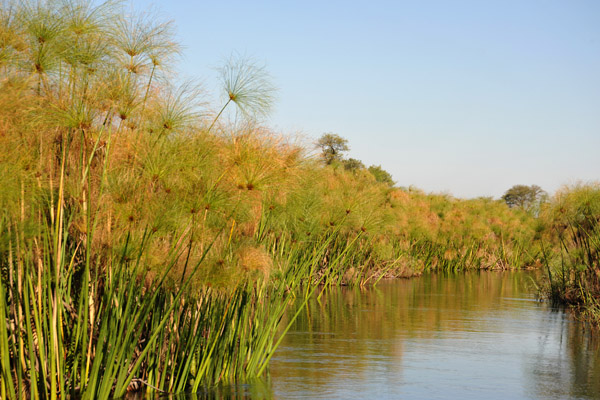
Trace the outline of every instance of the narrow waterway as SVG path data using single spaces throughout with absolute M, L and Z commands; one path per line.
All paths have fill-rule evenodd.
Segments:
M 312 301 L 293 326 L 272 360 L 270 394 L 277 399 L 303 398 L 378 399 L 600 399 L 600 353 L 597 342 L 582 323 L 573 320 L 572 316 L 535 300 L 531 272 L 482 272 L 447 276 L 431 275 L 415 279 L 383 282 L 373 289 L 334 289 L 323 295 L 319 301 Z
M 377 287 L 362 289 L 336 288 L 326 291 L 319 300 L 313 298 L 292 326 L 272 360 L 269 380 L 254 383 L 211 389 L 184 399 L 501 399 L 600 399 L 600 338 L 562 309 L 555 309 L 535 299 L 533 284 L 536 272 L 517 271 L 513 272 L 484 272 L 449 275 L 428 275 L 415 279 L 380 282 Z

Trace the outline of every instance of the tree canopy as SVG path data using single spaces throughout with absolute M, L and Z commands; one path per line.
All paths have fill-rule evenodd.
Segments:
M 342 161 L 343 163 L 344 169 L 347 170 L 354 172 L 365 168 L 364 164 L 359 160 L 353 158 L 349 158 Z
M 512 207 L 520 208 L 526 211 L 530 211 L 537 207 L 547 196 L 547 193 L 542 188 L 537 185 L 533 185 L 529 186 L 525 185 L 515 185 L 506 191 L 502 198 L 510 208 L 514 208 Z
M 317 142 L 316 146 L 321 149 L 322 153 L 321 154 L 323 158 L 327 165 L 329 165 L 335 161 L 342 161 L 343 152 L 349 151 L 348 140 L 336 134 L 332 133 L 326 133 L 321 136 Z
M 395 182 L 394 182 L 390 173 L 385 170 L 380 166 L 371 165 L 368 169 L 369 172 L 375 177 L 376 181 L 388 184 L 390 186 L 394 186 Z

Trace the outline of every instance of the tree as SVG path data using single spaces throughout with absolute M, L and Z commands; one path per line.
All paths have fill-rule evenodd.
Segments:
M 335 161 L 341 161 L 343 153 L 344 152 L 349 150 L 348 141 L 340 136 L 336 134 L 330 133 L 326 133 L 321 136 L 317 142 L 316 146 L 321 149 L 323 158 L 327 165 L 329 165 Z
M 510 208 L 516 207 L 528 211 L 534 211 L 539 208 L 539 205 L 547 198 L 547 193 L 538 186 L 534 185 L 529 186 L 525 185 L 515 185 L 506 191 L 502 198 Z
M 385 170 L 380 166 L 377 166 L 373 165 L 368 168 L 368 170 L 375 178 L 377 182 L 380 182 L 388 184 L 390 186 L 394 186 L 395 182 L 394 182 L 390 173 Z
M 354 172 L 358 170 L 364 169 L 365 167 L 364 165 L 360 160 L 352 158 L 350 158 L 342 161 L 345 170 L 348 170 Z

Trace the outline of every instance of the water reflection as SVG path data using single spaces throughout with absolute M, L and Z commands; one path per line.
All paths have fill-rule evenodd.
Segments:
M 182 400 L 330 398 L 482 399 L 587 399 L 600 398 L 600 348 L 597 337 L 591 335 L 586 325 L 575 321 L 563 311 L 535 301 L 530 283 L 534 272 L 483 272 L 463 275 L 433 275 L 415 279 L 380 283 L 377 288 L 359 289 L 336 288 L 325 293 L 319 301 L 313 299 L 295 322 L 272 361 L 270 377 L 266 380 L 207 389 L 199 394 L 166 398 Z
M 561 311 L 554 310 L 535 301 L 529 287 L 530 273 L 522 272 L 503 273 L 486 272 L 475 274 L 451 276 L 432 275 L 412 280 L 388 282 L 369 289 L 333 289 L 319 301 L 313 300 L 294 324 L 271 363 L 272 392 L 275 398 L 595 398 L 600 397 L 600 378 L 598 346 L 584 330 L 584 325 L 573 321 Z
M 208 387 L 200 390 L 196 393 L 181 394 L 175 395 L 166 395 L 155 397 L 156 400 L 252 400 L 266 400 L 275 398 L 271 388 L 272 386 L 268 380 L 258 379 L 245 384 L 229 385 L 221 385 L 214 387 Z M 142 400 L 146 398 L 142 393 L 136 398 L 132 396 L 126 400 Z

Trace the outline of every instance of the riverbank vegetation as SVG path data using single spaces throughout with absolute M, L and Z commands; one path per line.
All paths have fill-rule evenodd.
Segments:
M 542 243 L 544 265 L 548 279 L 544 288 L 547 296 L 556 302 L 575 306 L 583 317 L 600 325 L 600 183 L 592 183 L 567 186 L 558 191 L 544 209 L 540 218 L 540 231 L 544 233 Z
M 36 397 L 106 398 L 142 388 L 159 392 L 194 391 L 217 382 L 249 379 L 263 374 L 277 344 L 279 323 L 288 304 L 331 285 L 368 285 L 386 277 L 407 277 L 430 271 L 518 268 L 545 264 L 553 272 L 558 258 L 564 271 L 572 260 L 572 274 L 552 272 L 552 285 L 580 282 L 594 272 L 583 272 L 577 260 L 598 264 L 597 222 L 569 219 L 561 237 L 541 239 L 550 225 L 541 225 L 532 213 L 489 198 L 466 200 L 396 186 L 382 166 L 365 167 L 360 161 L 342 157 L 349 144 L 330 133 L 339 145 L 316 155 L 313 146 L 276 133 L 255 120 L 269 111 L 274 92 L 262 67 L 235 56 L 221 70 L 225 100 L 213 110 L 202 102 L 202 91 L 192 83 L 175 86 L 169 62 L 180 53 L 169 23 L 157 23 L 144 15 L 128 16 L 118 4 L 64 0 L 43 2 L 3 3 L 0 18 L 0 174 L 4 188 L 0 193 L 0 367 L 0 398 Z M 236 106 L 242 119 L 228 124 L 222 114 Z

